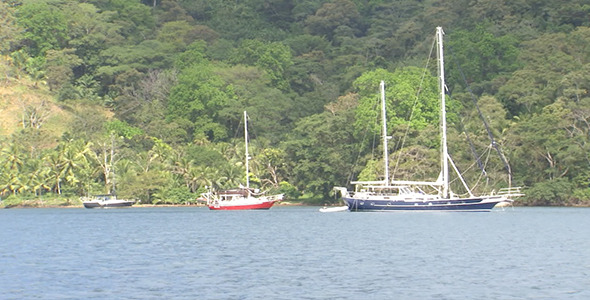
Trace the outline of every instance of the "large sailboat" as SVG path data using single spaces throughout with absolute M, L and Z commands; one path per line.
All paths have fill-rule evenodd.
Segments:
M 483 211 L 489 211 L 500 203 L 509 204 L 513 202 L 513 197 L 521 196 L 519 188 L 505 188 L 496 193 L 492 193 L 485 195 L 474 195 L 467 185 L 448 154 L 446 128 L 445 91 L 443 49 L 443 32 L 441 27 L 437 27 L 436 35 L 439 72 L 439 80 L 441 115 L 441 172 L 439 177 L 435 182 L 423 181 L 412 181 L 390 180 L 388 161 L 388 142 L 386 116 L 385 84 L 382 80 L 380 85 L 381 95 L 383 158 L 384 168 L 383 181 L 355 181 L 351 182 L 355 187 L 355 191 L 349 191 L 344 187 L 335 187 L 334 190 L 339 193 L 350 211 Z M 449 164 L 453 167 L 467 192 L 467 196 L 458 196 L 451 191 L 449 181 Z M 428 189 L 435 192 L 427 192 Z
M 244 110 L 244 125 L 245 129 L 244 133 L 245 141 L 245 155 L 246 177 L 246 186 L 241 186 L 237 188 L 217 191 L 211 190 L 202 194 L 202 197 L 206 202 L 210 210 L 244 210 L 265 209 L 269 209 L 277 202 L 282 200 L 284 194 L 272 195 L 265 195 L 265 193 L 250 187 L 249 178 L 249 165 L 248 136 L 248 131 L 247 114 Z

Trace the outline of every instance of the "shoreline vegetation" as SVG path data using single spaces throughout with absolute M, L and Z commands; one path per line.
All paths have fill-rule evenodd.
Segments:
M 27 208 L 83 208 L 82 200 L 74 198 L 51 198 L 43 199 L 39 198 L 33 199 L 0 199 L 0 209 Z M 137 203 L 132 206 L 135 207 L 206 207 L 205 203 L 187 201 L 184 203 L 159 203 L 147 204 Z M 324 207 L 338 206 L 343 204 L 338 203 L 293 201 L 282 201 L 276 204 L 278 206 L 301 206 Z M 521 207 L 590 207 L 590 203 L 570 203 L 563 205 L 532 205 L 523 201 L 517 201 L 510 206 Z
M 25 208 L 83 208 L 82 200 L 74 198 L 66 198 L 54 199 L 56 198 L 40 199 L 41 198 L 24 200 L 18 199 L 9 199 L 0 199 L 0 209 Z M 187 202 L 183 203 L 174 203 L 176 204 L 166 203 L 145 204 L 137 203 L 132 206 L 134 207 L 206 207 L 205 203 L 195 202 Z M 300 201 L 282 201 L 276 204 L 278 206 L 324 206 L 326 205 L 306 203 Z
M 319 206 L 339 202 L 333 195 L 333 187 L 349 185 L 351 177 L 361 181 L 381 180 L 379 148 L 391 155 L 391 178 L 436 181 L 438 176 L 439 73 L 426 55 L 437 26 L 444 26 L 447 61 L 445 72 L 447 150 L 473 192 L 481 194 L 508 187 L 523 187 L 525 196 L 517 201 L 517 206 L 590 206 L 590 54 L 590 24 L 587 1 L 543 1 L 543 7 L 523 10 L 523 1 L 367 1 L 356 0 L 244 1 L 96 1 L 64 0 L 56 1 L 0 0 L 0 194 L 5 206 L 32 205 L 66 207 L 78 202 L 48 204 L 50 198 L 80 197 L 100 190 L 110 194 L 116 183 L 119 195 L 133 195 L 144 203 L 169 204 L 192 202 L 209 186 L 223 189 L 244 181 L 244 170 L 257 187 L 284 193 L 289 200 Z M 381 80 L 387 93 L 388 149 L 371 143 L 381 135 L 376 106 Z M 242 111 L 248 111 L 250 139 L 243 139 Z M 246 140 L 249 144 L 248 171 L 244 164 Z M 455 179 L 456 191 L 461 193 L 463 183 Z

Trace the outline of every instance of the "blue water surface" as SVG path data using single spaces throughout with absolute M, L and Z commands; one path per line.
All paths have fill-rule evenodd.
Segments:
M 154 208 L 138 207 L 119 209 L 90 210 L 81 208 L 46 209 L 0 209 L 0 299 L 590 299 L 590 208 L 511 208 L 484 213 L 437 212 L 353 213 L 319 213 L 318 208 L 276 206 L 267 211 L 211 211 L 203 207 Z

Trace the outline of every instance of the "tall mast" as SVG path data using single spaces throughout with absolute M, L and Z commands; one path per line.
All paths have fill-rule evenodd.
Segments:
M 442 198 L 449 198 L 449 177 L 448 154 L 447 142 L 446 127 L 446 108 L 445 91 L 446 87 L 445 82 L 444 63 L 443 48 L 443 33 L 442 27 L 437 27 L 436 32 L 438 49 L 437 53 L 439 69 L 439 85 L 441 101 L 441 157 L 443 177 L 443 185 Z
M 114 134 L 112 131 L 110 135 L 111 140 L 110 159 L 110 163 L 112 179 L 112 189 L 110 193 L 109 194 L 116 196 L 116 183 L 115 164 L 115 156 L 114 158 L 115 152 L 115 145 L 114 143 L 115 139 Z
M 386 113 L 385 90 L 385 85 L 384 81 L 381 81 L 380 84 L 382 111 L 382 132 L 383 148 L 384 170 L 384 181 L 385 185 L 389 185 L 389 178 L 388 155 L 388 145 L 387 126 Z
M 248 132 L 247 117 L 247 113 L 248 112 L 244 111 L 244 124 L 245 150 L 245 156 L 246 176 L 246 188 L 249 188 L 249 161 L 248 142 Z

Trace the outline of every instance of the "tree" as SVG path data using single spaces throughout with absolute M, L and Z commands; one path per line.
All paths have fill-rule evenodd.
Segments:
M 137 45 L 127 46 L 114 46 L 104 50 L 99 54 L 102 61 L 102 66 L 97 69 L 96 73 L 97 77 L 101 78 L 103 87 L 108 86 L 112 92 L 117 92 L 117 94 L 121 94 L 126 90 L 131 88 L 140 81 L 147 72 L 152 69 L 158 69 L 172 64 L 172 58 L 167 53 L 168 50 L 165 45 L 155 40 L 147 40 Z
M 230 68 L 219 68 L 215 70 L 215 73 L 220 76 L 225 85 L 225 89 L 229 91 L 233 94 L 232 98 L 227 100 L 218 113 L 219 119 L 223 120 L 228 132 L 235 132 L 238 128 L 242 128 L 243 120 L 241 117 L 245 109 L 248 113 L 248 116 L 251 121 L 249 125 L 252 133 L 259 137 L 267 138 L 275 143 L 281 140 L 283 135 L 289 130 L 292 121 L 288 117 L 293 108 L 294 103 L 289 96 L 273 86 L 268 78 L 263 71 L 258 68 L 241 65 L 237 65 Z
M 584 51 L 590 40 L 589 30 L 581 29 L 572 34 L 570 39 L 565 33 L 549 34 L 543 35 L 534 40 L 523 42 L 523 49 L 519 57 L 523 64 L 523 68 L 515 71 L 506 83 L 499 89 L 499 97 L 512 116 L 516 116 L 528 113 L 539 113 L 546 106 L 555 101 L 560 89 L 560 83 L 564 74 L 577 70 L 589 61 Z
M 259 172 L 259 176 L 264 186 L 266 184 L 278 189 L 280 183 L 286 178 L 286 154 L 284 150 L 276 148 L 267 148 L 262 151 L 259 155 L 257 155 L 256 159 L 262 167 L 265 172 Z
M 381 131 L 381 122 L 376 122 L 380 116 L 380 98 L 379 85 L 381 80 L 385 81 L 387 108 L 388 127 L 397 129 L 410 127 L 416 130 L 424 128 L 429 124 L 437 124 L 439 117 L 439 107 L 437 81 L 422 70 L 412 67 L 399 69 L 394 73 L 390 73 L 382 69 L 365 73 L 352 83 L 358 91 L 360 98 L 356 113 L 355 129 L 357 133 L 365 132 L 368 125 L 373 135 Z
M 331 40 L 334 36 L 337 28 L 345 26 L 352 29 L 355 35 L 360 32 L 360 15 L 354 2 L 347 0 L 336 0 L 324 4 L 321 8 L 316 11 L 315 15 L 308 17 L 305 22 L 307 30 L 313 35 L 326 36 Z
M 153 34 L 155 26 L 155 20 L 152 14 L 151 7 L 143 4 L 138 0 L 111 0 L 109 1 L 93 0 L 89 2 L 95 5 L 99 10 L 104 11 L 117 12 L 109 19 L 111 23 L 118 25 L 118 33 L 132 44 L 137 44 L 144 40 L 154 38 Z
M 225 1 L 207 0 L 189 1 L 183 0 L 179 1 L 195 20 L 200 20 L 209 27 L 220 33 L 222 37 L 229 40 L 238 41 L 242 39 L 248 39 L 259 38 L 265 40 L 279 40 L 284 38 L 286 34 L 285 31 L 284 19 L 273 18 L 270 14 L 265 14 L 265 11 L 277 12 L 277 8 L 282 11 L 282 16 L 290 16 L 289 12 L 290 2 L 262 0 L 238 1 Z
M 27 162 L 29 173 L 26 184 L 28 186 L 30 186 L 35 196 L 39 196 L 45 191 L 50 190 L 49 179 L 49 174 L 50 170 L 44 164 L 41 159 L 32 159 Z
M 100 168 L 102 172 L 102 178 L 104 181 L 104 189 L 106 194 L 115 193 L 115 185 L 114 168 L 116 164 L 120 158 L 116 157 L 117 152 L 115 148 L 115 139 L 117 139 L 114 133 L 111 133 L 109 138 L 104 138 L 100 141 L 96 141 L 93 145 L 92 150 L 90 153 L 90 157 L 97 163 Z
M 568 137 L 564 129 L 566 126 L 566 116 L 570 113 L 561 103 L 556 103 L 545 108 L 542 113 L 533 115 L 522 120 L 515 126 L 508 139 L 512 144 L 510 148 L 515 149 L 515 169 L 519 170 L 518 177 L 522 178 L 525 184 L 530 185 L 537 182 L 552 180 L 565 176 L 568 172 L 568 166 L 562 163 L 560 153 L 566 150 L 568 146 Z
M 84 72 L 92 72 L 102 64 L 99 55 L 101 51 L 117 44 L 123 43 L 123 36 L 120 34 L 123 24 L 113 21 L 117 14 L 117 11 L 106 10 L 102 10 L 90 3 L 75 3 L 78 1 L 72 1 L 67 3 L 61 10 L 68 15 L 68 34 L 69 36 L 68 47 L 75 49 L 75 53 L 83 62 Z
M 58 90 L 71 80 L 74 74 L 73 69 L 82 64 L 82 60 L 78 56 L 74 54 L 75 49 L 67 49 L 55 50 L 48 50 L 46 56 L 46 74 L 47 82 L 51 90 Z
M 179 21 L 173 21 L 165 23 L 159 31 L 157 39 L 161 42 L 170 44 L 172 48 L 171 50 L 175 52 L 180 52 L 185 50 L 186 48 L 192 41 L 197 39 L 197 34 L 195 31 L 195 27 L 190 24 L 184 20 Z
M 82 193 L 84 183 L 81 180 L 80 174 L 92 167 L 88 163 L 88 157 L 90 153 L 90 148 L 91 144 L 87 143 L 82 140 L 62 140 L 54 150 L 47 153 L 43 158 L 47 170 L 45 174 L 49 180 L 46 185 L 51 187 L 54 192 L 61 195 L 64 189 L 75 190 L 79 193 Z M 88 179 L 86 176 L 82 179 Z
M 226 128 L 222 125 L 224 121 L 218 118 L 220 109 L 231 99 L 235 99 L 231 89 L 226 89 L 223 82 L 220 77 L 214 74 L 212 65 L 205 63 L 191 65 L 182 70 L 178 77 L 178 84 L 171 89 L 168 105 L 168 109 L 167 116 L 170 121 L 186 120 L 192 125 L 188 137 L 190 141 L 201 134 L 205 135 L 211 140 L 221 140 L 227 137 L 227 133 Z
M 24 151 L 17 143 L 11 143 L 2 148 L 1 156 L 2 154 L 3 168 L 4 170 L 11 171 L 18 173 L 20 169 L 23 165 L 25 160 Z
M 334 186 L 348 184 L 349 179 L 353 177 L 358 170 L 355 162 L 358 152 L 356 141 L 353 137 L 351 124 L 353 123 L 354 114 L 353 110 L 342 110 L 335 113 L 326 112 L 304 118 L 298 122 L 292 133 L 292 138 L 283 143 L 289 162 L 288 170 L 288 181 L 296 186 L 301 191 L 312 194 L 323 199 L 329 199 Z
M 0 35 L 3 39 L 0 39 L 0 54 L 6 54 L 16 45 L 18 38 L 19 34 L 21 34 L 22 29 L 17 25 L 16 21 L 14 8 L 9 6 L 8 4 L 3 1 L 0 4 Z
M 22 116 L 22 125 L 23 129 L 30 128 L 36 129 L 40 129 L 43 124 L 47 119 L 50 114 L 50 110 L 47 102 L 43 100 L 38 105 L 32 104 L 25 104 L 25 101 L 21 101 L 21 106 L 23 111 Z
M 484 84 L 498 76 L 508 74 L 518 69 L 518 40 L 511 35 L 495 36 L 489 31 L 490 26 L 482 24 L 471 30 L 466 30 L 454 31 L 448 35 L 446 48 L 450 54 L 450 67 L 459 66 L 460 69 L 456 68 L 450 68 L 448 82 L 464 83 L 476 86 L 485 86 Z M 480 93 L 485 92 L 491 93 L 496 91 L 479 89 Z
M 18 8 L 17 19 L 18 24 L 27 30 L 22 35 L 23 42 L 29 54 L 34 57 L 40 56 L 44 56 L 47 50 L 54 49 L 60 49 L 67 43 L 67 24 L 66 19 L 62 12 L 57 7 L 41 2 L 27 2 Z
M 234 63 L 241 63 L 256 66 L 264 70 L 271 81 L 272 85 L 284 91 L 288 91 L 290 88 L 288 82 L 285 77 L 288 68 L 293 64 L 291 55 L 291 51 L 288 46 L 278 42 L 266 43 L 259 40 L 244 40 L 241 44 L 237 51 L 237 53 L 233 59 Z

